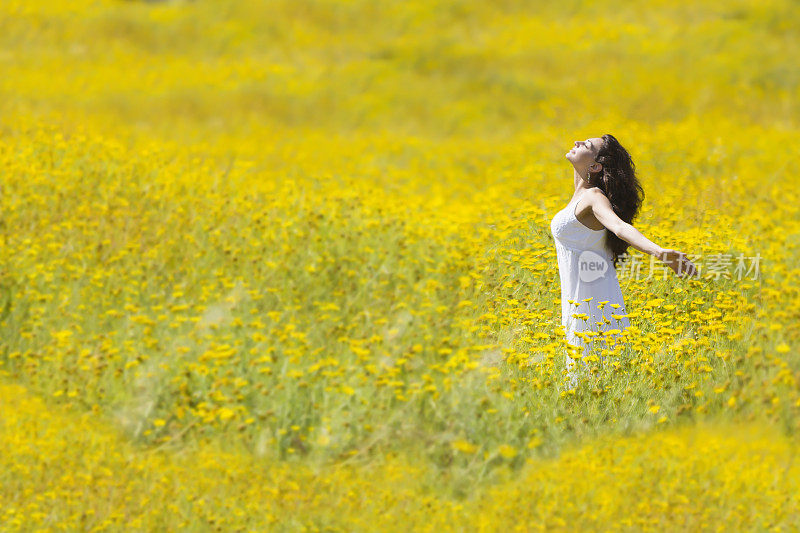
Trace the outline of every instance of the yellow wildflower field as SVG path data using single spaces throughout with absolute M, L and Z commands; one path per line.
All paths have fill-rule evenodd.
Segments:
M 0 4 L 0 210 L 0 467 L 0 530 L 495 530 L 792 529 L 800 520 L 796 456 L 800 423 L 800 244 L 797 73 L 799 6 L 789 0 L 619 3 L 315 0 L 154 2 L 9 0 Z M 647 196 L 634 225 L 658 245 L 686 251 L 702 269 L 699 280 L 680 279 L 638 250 L 619 275 L 632 326 L 598 356 L 584 357 L 586 372 L 577 388 L 565 388 L 565 354 L 556 252 L 548 224 L 573 192 L 572 172 L 562 155 L 575 141 L 612 132 L 630 151 Z

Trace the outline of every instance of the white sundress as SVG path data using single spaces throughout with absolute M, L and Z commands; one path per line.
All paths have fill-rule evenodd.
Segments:
M 578 334 L 588 330 L 602 332 L 618 329 L 622 332 L 631 325 L 627 317 L 615 318 L 611 315 L 627 315 L 622 293 L 613 263 L 613 252 L 607 246 L 607 229 L 592 230 L 578 220 L 574 212 L 579 197 L 572 200 L 554 216 L 551 222 L 551 230 L 555 243 L 560 278 L 562 313 L 562 323 L 569 343 L 583 348 L 583 355 L 587 356 L 593 353 L 599 357 L 602 348 L 610 348 L 605 335 L 596 336 L 591 344 L 583 341 Z M 567 355 L 566 360 L 567 369 L 574 382 L 573 359 Z M 572 316 L 580 313 L 590 315 L 588 319 Z M 599 303 L 607 300 L 602 309 L 598 309 Z M 610 307 L 613 303 L 620 304 L 618 308 Z M 592 297 L 588 303 L 583 300 Z M 570 304 L 570 299 L 577 304 Z

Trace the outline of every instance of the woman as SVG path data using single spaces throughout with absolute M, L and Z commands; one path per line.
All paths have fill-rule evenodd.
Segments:
M 568 342 L 585 356 L 593 354 L 598 356 L 608 337 L 622 332 L 630 325 L 626 309 L 616 273 L 617 264 L 629 246 L 657 257 L 665 263 L 680 277 L 694 277 L 699 274 L 694 264 L 682 252 L 657 246 L 630 224 L 638 213 L 644 197 L 642 188 L 635 174 L 635 166 L 629 154 L 612 135 L 606 134 L 601 137 L 578 141 L 566 156 L 574 168 L 574 194 L 567 206 L 556 214 L 551 222 L 551 231 L 555 241 L 561 286 L 562 320 Z M 571 389 L 576 383 L 573 359 L 567 354 L 566 362 Z

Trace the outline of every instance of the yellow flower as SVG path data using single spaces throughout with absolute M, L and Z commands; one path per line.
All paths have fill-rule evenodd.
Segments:
M 507 458 L 514 458 L 517 454 L 517 450 L 512 446 L 505 444 L 499 446 L 498 451 L 502 457 Z
M 472 454 L 476 452 L 478 448 L 477 446 L 465 440 L 458 440 L 451 443 L 451 447 L 456 450 L 468 454 Z
M 660 410 L 660 406 L 658 405 L 654 405 L 649 408 L 650 412 L 655 413 L 656 413 Z

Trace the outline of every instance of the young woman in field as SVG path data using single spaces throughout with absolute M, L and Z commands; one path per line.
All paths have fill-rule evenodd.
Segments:
M 623 259 L 629 246 L 658 258 L 680 277 L 695 277 L 700 273 L 685 254 L 673 249 L 662 248 L 648 239 L 631 224 L 638 212 L 644 197 L 643 190 L 635 174 L 635 166 L 627 150 L 610 133 L 578 142 L 565 156 L 574 168 L 574 194 L 567 206 L 557 213 L 551 221 L 551 230 L 556 247 L 561 289 L 562 321 L 569 344 L 583 350 L 583 355 L 599 354 L 607 336 L 622 333 L 630 324 L 627 317 L 615 318 L 611 316 L 627 314 L 616 272 L 617 263 Z M 574 360 L 567 354 L 566 361 L 571 388 L 575 386 Z M 591 335 L 593 330 L 607 335 Z

